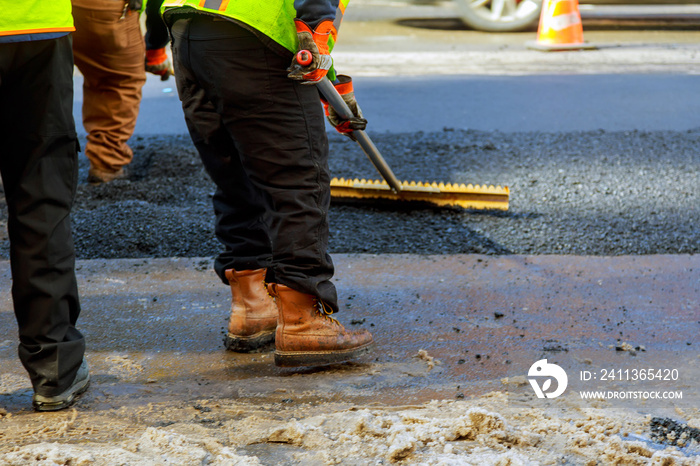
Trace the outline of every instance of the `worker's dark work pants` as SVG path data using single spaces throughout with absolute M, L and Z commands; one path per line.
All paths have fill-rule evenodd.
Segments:
M 202 15 L 176 20 L 172 26 L 173 54 L 178 90 L 191 136 L 209 174 L 218 187 L 213 202 L 216 215 L 216 234 L 226 249 L 216 260 L 215 269 L 225 283 L 225 269 L 245 270 L 268 267 L 268 278 L 298 291 L 316 295 L 337 311 L 337 292 L 330 280 L 333 274 L 333 264 L 327 252 L 329 229 L 330 176 L 327 164 L 328 144 L 322 107 L 315 86 L 301 84 L 286 77 L 293 55 L 283 56 L 264 45 L 256 35 L 233 22 Z
M 77 158 L 78 146 L 72 113 L 73 93 L 73 63 L 71 37 L 67 35 L 58 39 L 0 44 L 0 168 L 8 211 L 8 224 L 12 278 L 12 293 L 16 318 L 19 325 L 19 356 L 29 374 L 36 392 L 45 396 L 55 396 L 71 386 L 83 358 L 85 342 L 75 325 L 80 309 L 74 266 L 74 253 L 69 216 L 77 182 Z

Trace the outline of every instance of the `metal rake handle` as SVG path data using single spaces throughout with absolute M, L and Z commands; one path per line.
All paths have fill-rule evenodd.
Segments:
M 365 131 L 361 130 L 354 130 L 353 133 L 358 143 L 367 156 L 383 178 L 395 193 L 401 192 L 401 183 L 396 177 L 391 169 Z M 328 102 L 343 119 L 350 119 L 355 117 L 355 116 L 345 102 L 342 97 L 327 77 L 325 77 L 316 84 L 320 91 Z

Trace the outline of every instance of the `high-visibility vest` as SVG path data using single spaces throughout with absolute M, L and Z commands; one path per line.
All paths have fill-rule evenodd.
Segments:
M 293 0 L 268 0 L 264 1 L 256 0 L 165 0 L 161 9 L 162 13 L 173 8 L 191 8 L 212 14 L 229 17 L 242 22 L 261 32 L 290 51 L 297 52 L 298 41 L 294 21 L 296 14 Z M 349 0 L 340 0 L 334 23 L 337 30 Z M 334 46 L 332 37 L 329 41 L 329 51 Z
M 16 0 L 2 3 L 3 12 L 0 16 L 0 36 L 62 32 L 70 32 L 75 30 L 73 23 L 71 1 L 67 0 Z

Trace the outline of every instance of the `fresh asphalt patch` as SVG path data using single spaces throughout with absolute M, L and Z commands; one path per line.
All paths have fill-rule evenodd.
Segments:
M 395 134 L 369 134 L 399 179 L 509 186 L 511 194 L 509 211 L 477 211 L 409 204 L 383 204 L 371 201 L 348 205 L 332 204 L 330 211 L 330 253 L 497 254 L 643 255 L 648 254 L 693 254 L 700 251 L 700 129 L 682 132 L 656 131 L 549 133 L 543 132 L 509 133 L 446 129 L 440 132 Z M 206 174 L 187 135 L 134 137 L 131 142 L 135 155 L 128 179 L 94 187 L 86 183 L 87 161 L 80 155 L 80 180 L 73 212 L 74 235 L 78 258 L 207 257 L 216 255 L 221 248 L 214 234 L 214 214 L 210 203 L 215 187 Z M 333 177 L 379 179 L 378 174 L 356 143 L 340 135 L 330 134 L 330 167 Z M 9 258 L 9 243 L 4 230 L 0 250 L 3 258 Z M 3 198 L 2 222 L 8 220 Z

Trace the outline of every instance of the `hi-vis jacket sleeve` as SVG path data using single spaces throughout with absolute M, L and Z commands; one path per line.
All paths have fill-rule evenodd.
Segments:
M 313 29 L 323 20 L 332 20 L 337 31 L 339 28 L 343 13 L 349 0 L 294 0 L 294 4 L 297 14 L 297 18 L 305 22 Z
M 160 14 L 161 6 L 164 0 L 148 0 L 146 4 L 146 17 L 145 21 L 146 27 L 145 40 L 147 50 L 153 50 L 165 47 L 169 42 L 169 32 Z

